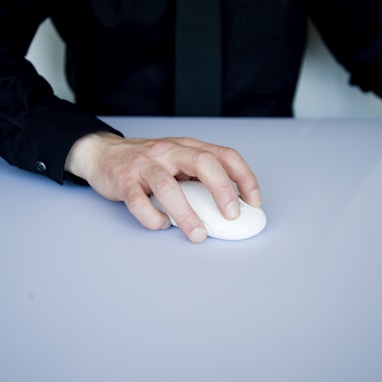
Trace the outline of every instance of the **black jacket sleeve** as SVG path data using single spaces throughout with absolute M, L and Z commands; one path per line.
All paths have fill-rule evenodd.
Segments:
M 81 137 L 89 133 L 99 131 L 109 131 L 120 134 L 94 116 L 83 111 L 77 106 L 55 96 L 51 87 L 36 71 L 32 64 L 25 59 L 25 55 L 38 27 L 49 13 L 49 6 L 54 6 L 54 2 L 43 1 L 1 0 L 0 5 L 0 155 L 11 164 L 32 172 L 41 173 L 61 184 L 65 181 L 64 166 L 67 154 L 74 143 Z
M 372 91 L 382 97 L 382 0 L 307 0 L 308 13 L 327 46 L 338 61 L 341 64 L 349 71 L 351 76 L 350 80 L 351 84 L 358 86 L 364 91 Z

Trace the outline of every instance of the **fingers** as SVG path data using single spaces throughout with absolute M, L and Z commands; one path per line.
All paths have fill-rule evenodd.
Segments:
M 157 197 L 162 187 L 154 184 L 153 179 L 157 179 L 161 169 L 167 171 L 167 173 L 178 178 L 192 177 L 197 178 L 206 185 L 214 198 L 217 205 L 223 216 L 228 219 L 234 219 L 238 217 L 240 213 L 240 208 L 237 193 L 227 172 L 219 159 L 213 152 L 206 150 L 210 146 L 200 147 L 202 143 L 191 139 L 187 140 L 174 138 L 157 140 L 147 146 L 146 156 L 150 150 L 150 156 L 159 167 L 153 172 L 153 165 L 142 167 L 141 177 L 150 183 L 149 188 Z M 170 202 L 165 199 L 166 194 L 171 196 L 171 204 L 175 201 L 181 202 L 178 184 L 174 185 L 169 178 L 164 177 L 165 181 L 163 183 L 166 187 L 166 192 L 160 194 L 162 203 L 166 209 L 171 208 Z M 182 220 L 181 216 L 183 209 L 173 210 L 172 218 Z M 178 191 L 174 196 L 170 190 L 176 190 Z M 184 202 L 180 205 L 186 209 Z M 182 227 L 181 222 L 178 226 Z
M 190 138 L 180 138 L 180 142 L 185 145 L 203 150 L 207 152 L 213 153 L 218 161 L 222 166 L 230 181 L 235 182 L 241 196 L 246 202 L 255 207 L 259 207 L 262 203 L 262 199 L 257 179 L 253 172 L 238 152 L 232 148 L 216 145 Z M 212 193 L 218 195 L 220 188 L 222 193 L 226 192 L 225 188 L 221 186 L 212 184 L 215 179 L 221 179 L 221 174 L 216 174 L 217 178 L 211 178 L 207 177 L 204 181 Z M 224 204 L 224 200 L 216 196 L 215 199 L 218 203 Z M 212 179 L 209 182 L 208 179 Z
M 251 205 L 258 208 L 262 203 L 262 199 L 257 178 L 238 152 L 236 150 L 229 148 L 223 147 L 221 148 L 217 148 L 218 153 L 217 154 L 221 161 L 225 170 L 232 180 L 237 184 L 238 190 L 242 198 Z
M 158 167 L 154 168 L 150 167 L 149 170 L 150 174 L 143 175 L 148 181 L 148 186 L 152 191 L 158 200 L 190 241 L 197 243 L 204 241 L 207 235 L 205 227 L 191 207 L 185 197 L 176 179 L 167 172 Z M 154 230 L 168 228 L 171 224 L 169 219 L 166 214 L 160 212 L 154 207 L 145 193 L 137 184 L 132 184 L 126 188 L 125 202 L 128 208 L 141 224 L 147 228 Z
M 197 177 L 201 182 L 205 184 L 208 189 L 211 193 L 220 211 L 224 217 L 230 220 L 235 219 L 240 215 L 240 208 L 237 193 L 230 178 L 219 159 L 212 152 L 198 149 L 193 154 L 193 160 L 190 162 L 192 166 L 191 172 L 193 176 Z
M 238 218 L 240 211 L 237 192 L 232 182 L 236 182 L 239 192 L 246 201 L 253 205 L 259 205 L 261 201 L 256 178 L 241 156 L 233 149 L 215 145 L 189 138 L 173 138 L 154 140 L 130 140 L 102 134 L 86 138 L 76 149 L 68 162 L 68 169 L 81 176 L 100 194 L 111 200 L 122 200 L 142 225 L 150 229 L 164 229 L 170 226 L 169 218 L 152 205 L 148 196 L 152 192 L 174 220 L 178 226 L 192 242 L 202 242 L 206 237 L 206 229 L 187 201 L 176 179 L 197 178 L 207 186 L 224 218 L 231 219 Z M 84 163 L 92 165 L 81 168 Z
M 176 143 L 175 148 L 166 142 L 157 141 L 155 151 L 160 166 L 154 170 L 153 166 L 145 167 L 147 173 L 141 173 L 141 177 L 147 180 L 149 188 L 175 221 L 177 225 L 186 235 L 192 241 L 198 242 L 204 240 L 206 233 L 205 228 L 189 205 L 173 175 L 182 178 L 196 177 L 205 184 L 212 194 L 221 213 L 228 219 L 236 219 L 240 213 L 240 209 L 237 192 L 233 185 L 231 180 L 237 180 L 243 184 L 239 186 L 247 199 L 251 198 L 255 200 L 254 204 L 259 203 L 253 195 L 258 189 L 256 178 L 240 156 L 235 150 L 201 143 L 202 148 L 197 147 L 199 143 L 192 140 L 193 146 Z M 163 142 L 167 152 L 172 154 L 161 157 L 159 147 Z M 204 149 L 211 147 L 218 155 L 211 152 Z M 162 171 L 165 167 L 174 172 Z M 230 173 L 233 179 L 229 177 Z
M 171 225 L 171 221 L 167 215 L 157 210 L 151 203 L 149 198 L 146 194 L 141 187 L 137 186 L 137 184 L 132 185 L 126 189 L 126 193 L 123 199 L 128 209 L 133 216 L 145 227 L 151 230 L 163 230 L 168 229 Z

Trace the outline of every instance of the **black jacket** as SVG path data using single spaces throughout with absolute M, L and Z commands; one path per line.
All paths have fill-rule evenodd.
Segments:
M 1 0 L 0 5 L 0 155 L 12 164 L 30 171 L 40 172 L 60 183 L 64 180 L 64 162 L 72 144 L 84 134 L 101 130 L 115 131 L 97 119 L 94 115 L 174 115 L 174 25 L 176 0 L 75 0 Z M 382 96 L 382 0 L 221 0 L 222 37 L 222 116 L 291 116 L 293 99 L 305 45 L 307 16 L 312 19 L 328 46 L 337 59 L 351 73 L 351 82 L 366 91 L 371 90 Z M 57 99 L 50 86 L 24 57 L 39 25 L 49 16 L 66 44 L 66 70 L 69 83 L 76 95 L 76 105 Z

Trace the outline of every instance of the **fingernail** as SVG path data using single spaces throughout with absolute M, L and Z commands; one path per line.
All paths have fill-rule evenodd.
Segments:
M 240 213 L 240 206 L 238 201 L 232 201 L 227 205 L 226 212 L 227 218 L 231 219 L 235 219 L 239 217 Z
M 252 192 L 251 197 L 252 203 L 256 206 L 260 206 L 262 202 L 262 198 L 261 195 L 259 188 L 257 188 Z
M 199 243 L 203 242 L 206 238 L 207 234 L 206 229 L 201 227 L 197 227 L 192 231 L 190 236 L 190 240 L 195 243 Z
M 165 221 L 161 227 L 161 230 L 165 230 L 170 228 L 171 226 L 171 222 L 169 219 Z

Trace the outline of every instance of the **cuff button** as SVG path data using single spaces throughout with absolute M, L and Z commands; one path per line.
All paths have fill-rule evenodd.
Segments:
M 35 165 L 36 165 L 36 167 L 37 171 L 41 173 L 45 173 L 47 168 L 46 167 L 45 163 L 41 161 L 37 161 Z

